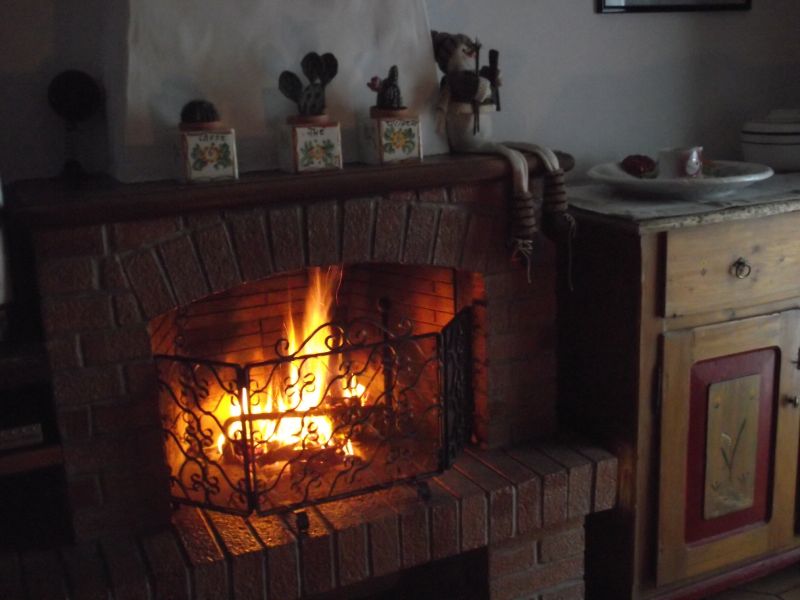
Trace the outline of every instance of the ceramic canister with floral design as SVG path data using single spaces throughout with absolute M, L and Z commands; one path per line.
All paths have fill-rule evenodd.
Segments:
M 363 120 L 359 128 L 360 132 L 359 138 L 364 162 L 371 164 L 380 164 L 416 161 L 421 160 L 423 155 L 421 133 L 418 117 L 412 114 L 406 109 L 392 110 L 373 107 L 370 111 L 370 117 Z
M 190 128 L 181 127 L 181 152 L 183 167 L 183 175 L 188 182 L 196 182 L 233 179 L 238 179 L 238 167 L 236 151 L 235 131 L 230 129 L 207 127 L 203 129 L 202 124 L 191 124 Z
M 340 124 L 336 121 L 332 121 L 325 115 L 315 115 L 313 116 L 293 116 L 287 118 L 287 123 L 283 133 L 284 138 L 280 154 L 280 165 L 283 170 L 291 172 L 299 172 L 338 169 L 343 167 Z

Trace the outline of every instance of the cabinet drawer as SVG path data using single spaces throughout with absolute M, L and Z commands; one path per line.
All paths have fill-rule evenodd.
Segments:
M 665 307 L 664 314 L 669 317 L 726 309 L 731 309 L 790 298 L 800 294 L 800 213 L 789 213 L 770 217 L 674 230 L 667 234 Z

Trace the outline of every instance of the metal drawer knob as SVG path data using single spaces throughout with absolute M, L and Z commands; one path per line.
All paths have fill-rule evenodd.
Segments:
M 785 402 L 795 407 L 800 407 L 800 395 L 795 395 L 793 396 L 788 396 L 785 398 Z
M 750 276 L 752 269 L 751 265 L 747 260 L 740 256 L 731 266 L 730 271 L 736 278 L 740 279 L 744 279 Z

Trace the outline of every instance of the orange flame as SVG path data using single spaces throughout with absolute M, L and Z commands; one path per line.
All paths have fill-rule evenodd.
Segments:
M 282 447 L 292 447 L 299 450 L 310 445 L 325 447 L 338 445 L 334 439 L 334 424 L 330 417 L 312 412 L 324 405 L 326 389 L 332 374 L 338 371 L 340 356 L 327 354 L 330 350 L 325 339 L 332 333 L 325 328 L 315 331 L 322 325 L 331 321 L 336 290 L 341 277 L 341 268 L 330 268 L 325 274 L 317 267 L 309 270 L 309 288 L 305 303 L 302 323 L 295 324 L 290 305 L 283 324 L 290 354 L 298 353 L 304 356 L 319 355 L 306 361 L 301 373 L 296 361 L 289 362 L 288 381 L 294 383 L 283 392 L 271 389 L 265 391 L 265 402 L 250 406 L 246 388 L 241 390 L 241 398 L 231 398 L 229 418 L 237 418 L 249 410 L 252 415 L 268 413 L 293 413 L 278 419 L 256 419 L 252 421 L 254 439 L 264 440 Z M 366 390 L 353 374 L 342 381 L 342 394 L 347 399 L 358 398 L 363 405 L 366 399 Z M 229 425 L 225 433 L 219 435 L 216 446 L 221 456 L 224 452 L 226 441 L 234 438 L 242 429 L 241 421 L 237 421 Z M 343 440 L 339 443 L 344 454 L 355 455 L 351 440 Z

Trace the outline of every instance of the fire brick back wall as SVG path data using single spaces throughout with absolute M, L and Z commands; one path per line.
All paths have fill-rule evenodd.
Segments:
M 346 317 L 351 319 L 360 317 L 375 318 L 377 303 L 382 296 L 391 299 L 390 322 L 392 326 L 400 317 L 412 320 L 414 333 L 422 334 L 438 332 L 454 318 L 456 306 L 455 300 L 456 276 L 455 270 L 433 267 L 378 264 L 380 265 L 359 265 L 346 269 L 340 296 L 342 306 L 346 308 Z
M 273 347 L 277 340 L 285 336 L 284 325 L 289 310 L 296 325 L 302 321 L 308 288 L 308 272 L 300 271 L 244 284 L 227 291 L 194 302 L 182 309 L 176 309 L 151 320 L 149 328 L 153 353 L 176 354 L 237 363 L 255 362 L 274 358 Z M 378 299 L 385 297 L 391 300 L 390 326 L 395 326 L 400 319 L 411 319 L 414 334 L 436 333 L 455 316 L 456 271 L 447 268 L 401 265 L 365 264 L 344 267 L 340 283 L 333 291 L 336 297 L 332 318 L 346 321 L 358 318 L 367 318 L 380 322 Z
M 181 337 L 180 352 L 185 355 L 241 363 L 262 361 L 273 357 L 271 350 L 278 338 L 284 337 L 283 324 L 290 310 L 296 323 L 302 317 L 304 304 L 308 289 L 308 280 L 305 272 L 288 273 L 237 286 L 229 290 L 192 303 L 183 310 L 176 311 L 176 334 Z

